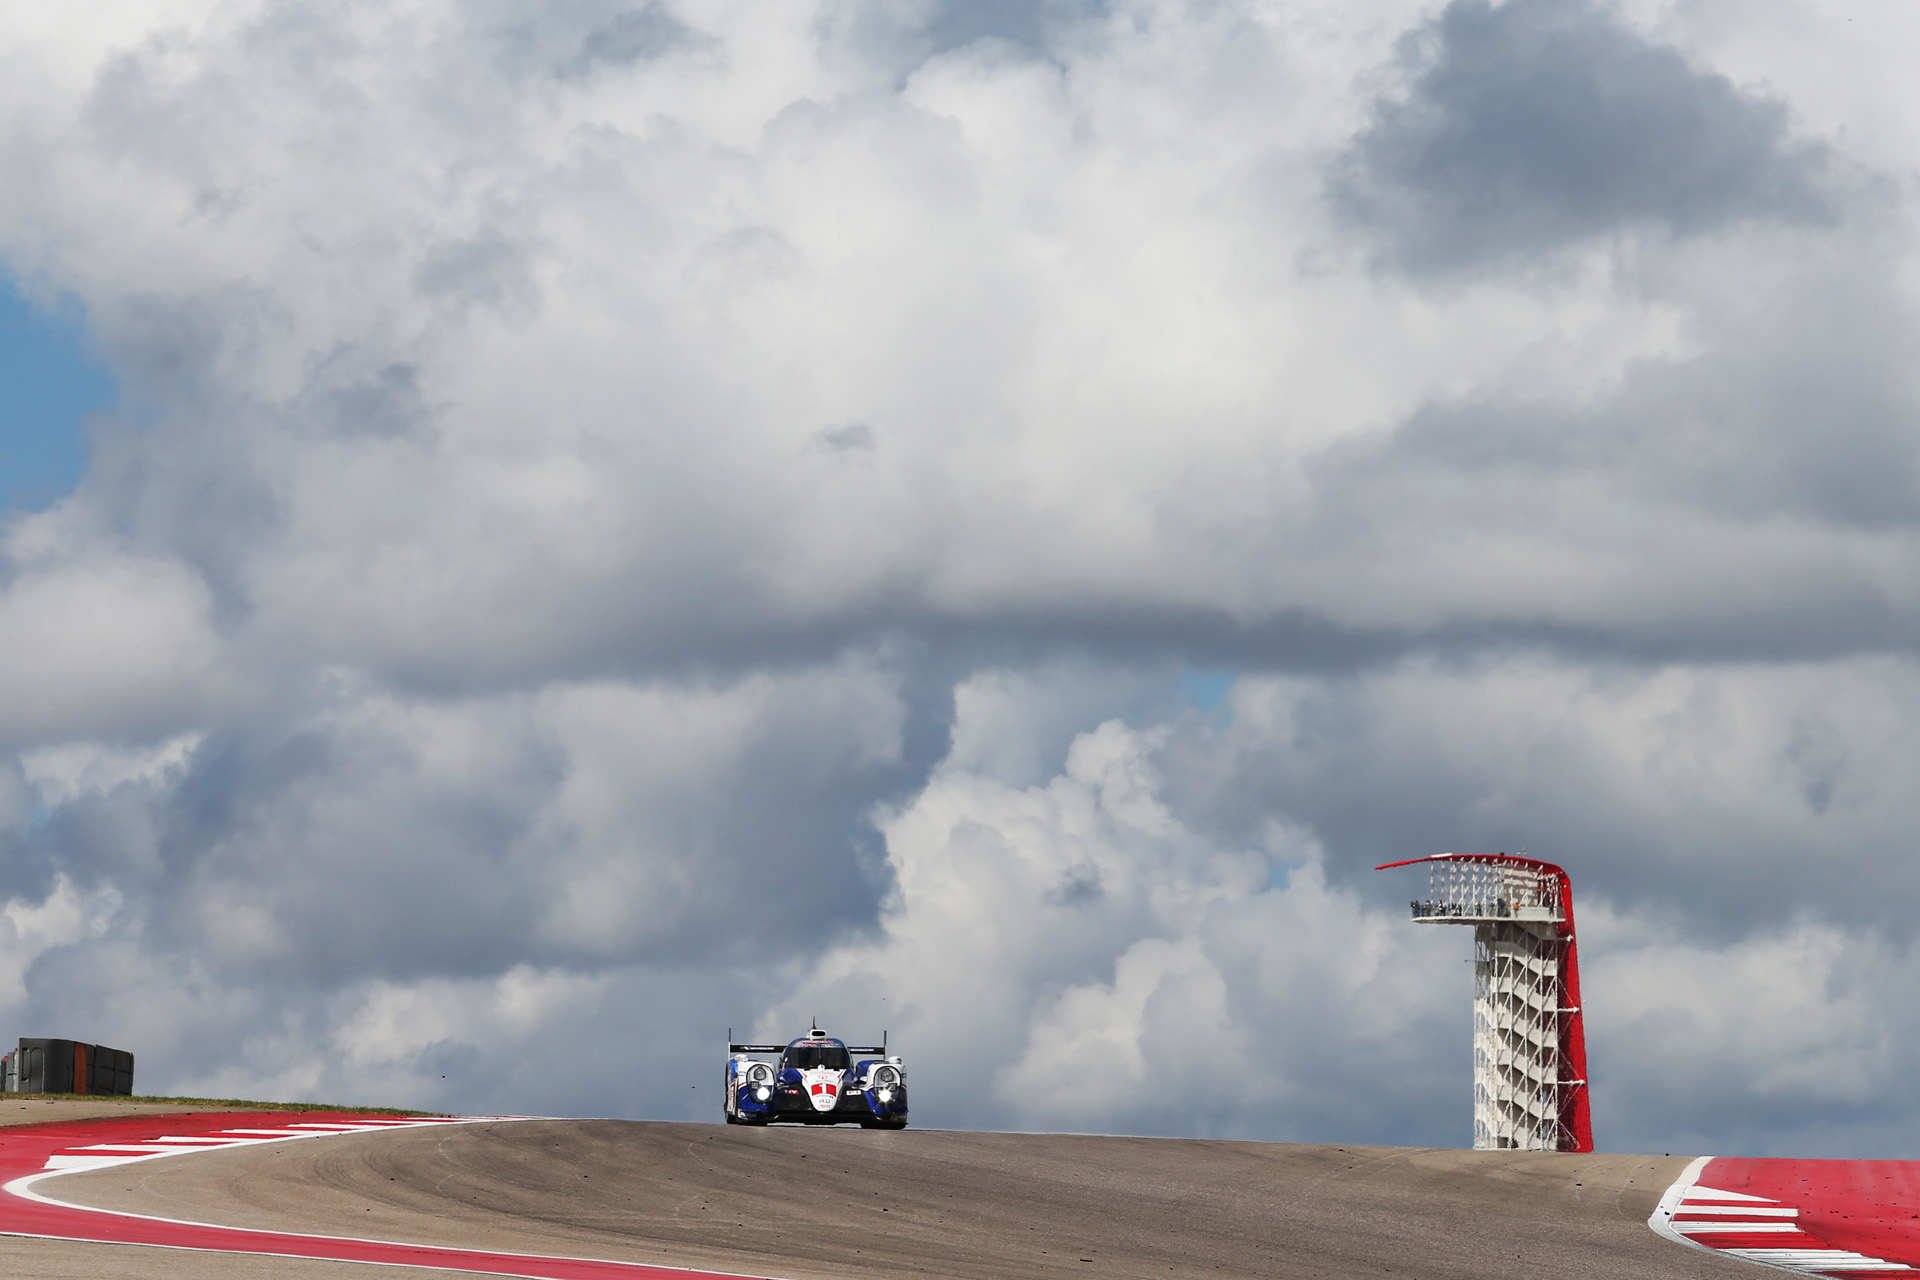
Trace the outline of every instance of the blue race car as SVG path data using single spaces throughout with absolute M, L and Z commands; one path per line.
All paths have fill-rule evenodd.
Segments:
M 763 1125 L 776 1122 L 815 1124 L 859 1123 L 863 1128 L 906 1128 L 908 1113 L 906 1075 L 901 1058 L 889 1055 L 884 1037 L 881 1046 L 850 1046 L 815 1026 L 807 1036 L 783 1046 L 734 1043 L 729 1039 L 725 1079 L 725 1112 L 727 1123 Z M 777 1065 L 759 1060 L 758 1055 L 778 1055 Z

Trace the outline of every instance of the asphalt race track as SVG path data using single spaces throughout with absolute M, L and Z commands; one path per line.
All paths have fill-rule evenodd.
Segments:
M 0 1129 L 0 1224 L 12 1233 L 43 1238 L 280 1258 L 339 1260 L 557 1280 L 692 1280 L 695 1273 L 618 1261 L 530 1256 L 372 1239 L 343 1232 L 329 1235 L 250 1230 L 200 1222 L 79 1207 L 43 1196 L 40 1185 L 82 1170 L 109 1170 L 123 1175 L 153 1161 L 242 1149 L 333 1140 L 351 1134 L 383 1134 L 406 1128 L 445 1128 L 471 1121 L 446 1117 L 268 1111 L 121 1117 Z
M 779 1129 L 609 1121 L 534 1120 L 444 1125 L 253 1145 L 64 1175 L 36 1186 L 39 1194 L 73 1204 L 241 1228 L 821 1280 L 844 1277 L 1243 1276 L 1355 1277 L 1400 1274 L 1434 1280 L 1536 1277 L 1547 1269 L 1594 1279 L 1760 1275 L 1750 1264 L 1688 1248 L 1654 1234 L 1646 1219 L 1690 1162 L 1682 1158 L 1489 1153 L 1041 1135 Z M 185 1252 L 148 1247 L 0 1238 L 0 1270 L 21 1276 L 445 1278 L 447 1270 Z

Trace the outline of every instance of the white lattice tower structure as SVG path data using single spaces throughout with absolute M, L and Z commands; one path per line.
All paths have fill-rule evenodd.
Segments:
M 1474 1144 L 1477 1149 L 1592 1151 L 1575 936 L 1569 879 L 1559 867 L 1522 856 L 1449 854 L 1417 861 L 1430 865 L 1430 896 L 1411 905 L 1417 922 L 1472 925 L 1474 931 Z

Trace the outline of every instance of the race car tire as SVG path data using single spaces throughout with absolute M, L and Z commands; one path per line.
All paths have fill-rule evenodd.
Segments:
M 901 1119 L 899 1120 L 864 1120 L 860 1122 L 863 1129 L 901 1130 L 907 1127 L 907 1120 Z

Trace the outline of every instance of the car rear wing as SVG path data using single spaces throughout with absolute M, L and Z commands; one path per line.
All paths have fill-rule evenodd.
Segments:
M 729 1034 L 728 1054 L 783 1054 L 788 1046 L 784 1044 L 767 1045 L 732 1042 Z M 879 1046 L 861 1046 L 849 1044 L 846 1047 L 850 1055 L 888 1056 L 887 1034 L 883 1029 L 883 1039 Z

